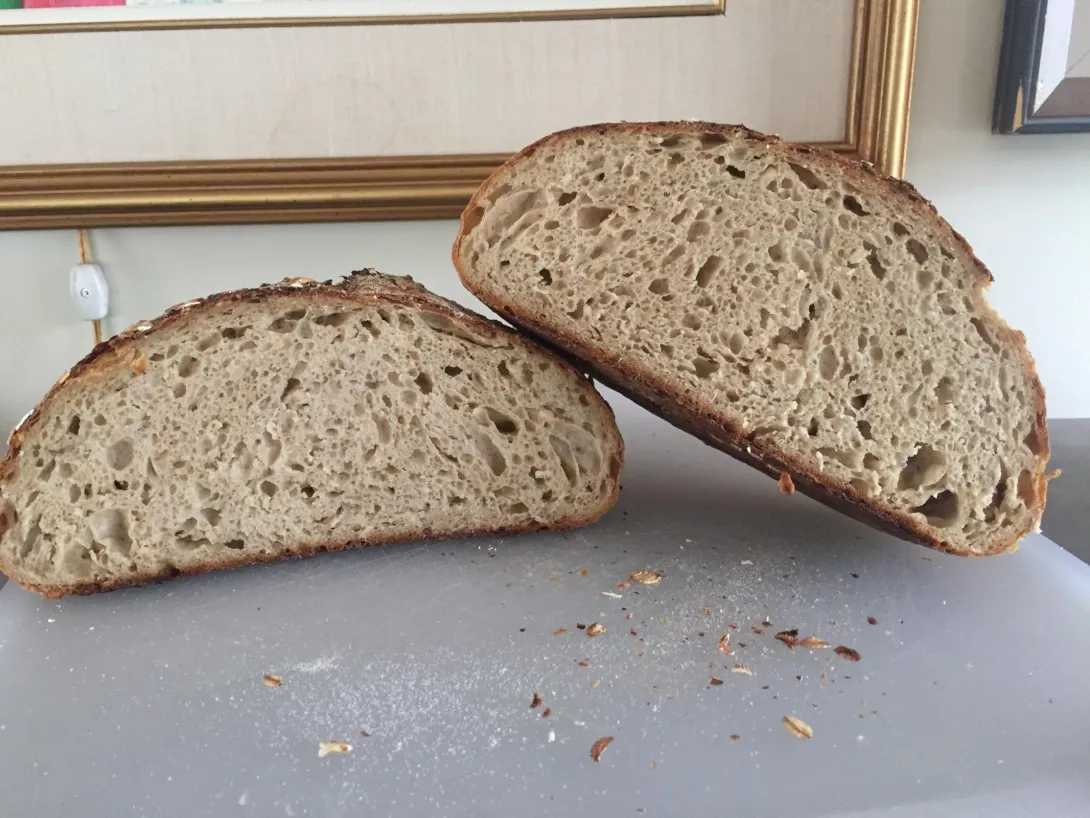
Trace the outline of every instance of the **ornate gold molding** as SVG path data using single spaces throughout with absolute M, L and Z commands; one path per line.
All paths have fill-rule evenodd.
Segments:
M 0 167 L 0 229 L 33 229 L 87 227 L 456 218 L 478 185 L 507 156 L 498 154 L 447 156 L 298 160 L 271 160 Z M 903 174 L 919 0 L 856 0 L 846 134 L 842 141 L 822 146 L 872 162 L 879 169 L 895 177 Z

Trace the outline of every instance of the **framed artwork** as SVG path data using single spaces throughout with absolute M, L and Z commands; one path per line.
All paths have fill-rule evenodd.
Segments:
M 993 119 L 993 131 L 1004 134 L 1024 134 L 1090 131 L 1090 0 L 1007 0 Z
M 133 5 L 0 10 L 0 21 L 6 14 L 60 14 L 47 23 L 0 25 L 0 74 L 20 81 L 0 83 L 0 229 L 456 217 L 482 179 L 515 150 L 556 129 L 602 121 L 699 119 L 740 124 L 859 157 L 896 176 L 903 170 L 919 0 L 642 0 L 257 0 L 194 4 L 158 1 L 163 18 L 137 20 L 123 15 L 145 13 Z M 322 16 L 278 16 L 281 8 L 323 7 Z M 99 0 L 0 0 L 5 3 L 92 2 Z M 106 11 L 120 16 L 108 20 L 77 16 Z M 178 18 L 190 5 L 205 17 Z
M 448 22 L 494 20 L 577 19 L 587 17 L 659 16 L 722 13 L 724 0 L 0 0 L 0 20 L 0 27 L 34 33 L 53 32 L 197 27 L 201 28 L 280 25 Z

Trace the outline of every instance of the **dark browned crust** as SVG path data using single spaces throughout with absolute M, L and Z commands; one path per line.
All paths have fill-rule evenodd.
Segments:
M 985 556 L 1014 550 L 1021 538 L 1038 526 L 1046 499 L 1049 450 L 1044 392 L 1023 334 L 1010 328 L 981 297 L 980 306 L 998 337 L 1015 347 L 1023 367 L 1030 374 L 1035 397 L 1034 433 L 1041 449 L 1035 479 L 1038 501 L 1035 514 L 1022 526 L 984 550 L 970 551 L 939 537 L 917 519 L 878 499 L 868 499 L 847 482 L 823 473 L 793 454 L 776 449 L 740 428 L 721 413 L 674 389 L 657 374 L 613 355 L 585 339 L 577 338 L 548 323 L 545 317 L 526 312 L 505 297 L 489 292 L 473 278 L 462 259 L 462 244 L 479 218 L 479 201 L 515 167 L 532 157 L 539 149 L 583 135 L 607 135 L 611 133 L 636 133 L 654 136 L 713 133 L 732 138 L 740 137 L 776 150 L 789 159 L 794 156 L 825 163 L 830 170 L 857 187 L 894 199 L 947 234 L 953 244 L 965 254 L 983 289 L 994 279 L 964 238 L 939 215 L 935 207 L 908 182 L 879 173 L 872 165 L 809 146 L 790 143 L 742 126 L 688 121 L 684 122 L 621 123 L 581 126 L 550 135 L 524 149 L 494 172 L 478 189 L 462 214 L 459 234 L 452 248 L 452 260 L 464 285 L 485 303 L 517 327 L 561 349 L 602 382 L 697 438 L 776 479 L 786 472 L 799 491 L 828 506 L 883 532 L 944 552 L 962 556 Z
M 591 406 L 613 421 L 613 411 L 583 374 L 565 359 L 498 322 L 486 318 L 428 291 L 409 277 L 388 276 L 369 269 L 351 273 L 338 284 L 295 278 L 255 288 L 224 292 L 169 308 L 163 315 L 151 321 L 139 323 L 96 346 L 86 357 L 64 374 L 26 418 L 11 432 L 7 453 L 0 465 L 0 489 L 14 475 L 22 446 L 43 415 L 64 392 L 131 365 L 138 351 L 138 339 L 217 309 L 240 303 L 257 303 L 285 295 L 304 301 L 328 303 L 330 299 L 365 305 L 383 303 L 444 315 L 486 337 L 503 339 L 533 354 L 545 356 L 582 383 Z M 54 586 L 37 584 L 23 579 L 0 562 L 0 571 L 27 589 L 53 600 L 70 594 L 83 595 L 152 583 L 178 576 L 198 575 L 209 571 L 311 556 L 318 553 L 420 540 L 454 539 L 486 534 L 512 535 L 543 530 L 563 530 L 593 523 L 614 505 L 619 494 L 619 470 L 623 467 L 623 442 L 615 423 L 611 423 L 612 439 L 606 447 L 617 455 L 619 469 L 611 494 L 585 513 L 573 514 L 549 525 L 534 523 L 510 527 L 484 527 L 442 531 L 424 529 L 399 535 L 378 536 L 367 540 L 331 541 L 297 545 L 295 553 L 232 553 L 184 569 L 168 568 L 159 573 L 114 580 Z

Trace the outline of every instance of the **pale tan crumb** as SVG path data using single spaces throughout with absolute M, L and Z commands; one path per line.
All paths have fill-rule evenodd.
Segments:
M 707 616 L 708 615 L 712 614 L 711 608 L 707 606 L 702 606 L 700 609 L 701 613 Z
M 738 673 L 752 676 L 753 674 L 752 670 L 748 666 L 744 664 L 735 664 L 732 669 L 732 673 Z
M 798 642 L 800 646 L 808 648 L 828 648 L 829 644 L 819 638 L 812 636 L 808 636 Z
M 795 487 L 791 477 L 787 472 L 782 472 L 779 477 L 778 484 L 780 492 L 786 495 L 794 494 Z
M 586 627 L 586 635 L 589 637 L 595 637 L 607 631 L 607 626 L 597 623 L 592 623 Z
M 601 680 L 595 680 L 591 685 L 592 688 L 596 688 L 600 686 L 601 682 Z
M 643 569 L 631 572 L 628 580 L 638 582 L 642 584 L 649 585 L 657 584 L 662 578 L 662 574 L 655 572 Z
M 279 687 L 282 683 L 282 679 L 278 675 L 267 674 L 262 677 L 263 682 L 266 686 L 273 687 Z
M 342 740 L 319 740 L 318 758 L 323 758 L 330 754 L 346 754 L 352 750 L 352 745 Z
M 593 761 L 598 762 L 603 751 L 613 742 L 613 736 L 607 736 L 597 739 L 592 745 L 590 751 L 590 756 Z
M 557 627 L 552 633 L 553 636 L 559 635 L 567 632 L 567 629 L 564 627 Z
M 787 730 L 797 737 L 804 739 L 811 739 L 813 736 L 813 731 L 811 727 L 803 721 L 793 716 L 783 716 L 782 721 Z
M 579 571 L 579 575 L 583 577 L 587 577 L 589 574 L 589 570 L 585 569 Z
M 730 640 L 729 634 L 724 634 L 718 641 L 718 650 L 725 655 L 731 655 L 731 650 L 729 646 Z

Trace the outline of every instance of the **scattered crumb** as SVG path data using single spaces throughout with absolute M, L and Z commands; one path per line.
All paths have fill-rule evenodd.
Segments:
M 553 636 L 559 635 L 567 632 L 567 629 L 564 627 L 557 627 L 552 633 Z
M 732 669 L 732 673 L 738 673 L 752 676 L 753 674 L 752 670 L 744 664 L 735 664 Z
M 867 621 L 870 625 L 874 626 L 879 624 L 877 619 L 873 616 L 868 616 Z
M 780 492 L 786 495 L 794 494 L 795 487 L 791 477 L 787 472 L 782 472 L 779 477 L 778 484 Z
M 767 628 L 772 626 L 772 622 L 768 619 L 767 618 L 760 624 L 764 627 Z
M 723 684 L 722 680 L 718 678 L 713 676 L 714 677 L 710 677 L 709 684 L 713 686 L 719 686 Z
M 583 577 L 585 577 L 589 575 L 589 570 L 585 569 L 579 571 L 579 575 Z
M 598 623 L 592 623 L 586 627 L 586 635 L 589 637 L 595 637 L 607 631 L 607 627 Z
M 835 648 L 834 651 L 837 655 L 844 659 L 855 662 L 860 661 L 861 655 L 854 649 L 842 645 Z
M 143 355 L 137 353 L 130 365 L 130 369 L 134 375 L 142 375 L 147 371 L 148 361 Z
M 616 587 L 620 590 L 627 590 L 630 586 L 628 582 L 622 581 L 618 582 Z
M 634 628 L 630 628 L 630 635 L 634 636 L 638 636 L 636 629 Z
M 613 598 L 618 599 L 622 598 L 622 595 L 611 591 L 603 591 L 601 594 Z
M 658 764 L 658 760 L 652 760 L 651 765 L 652 769 L 657 769 Z
M 555 735 L 555 731 L 551 730 L 550 730 L 548 734 L 548 738 L 547 739 L 548 743 L 552 743 L 554 742 L 556 737 Z
M 793 648 L 798 642 L 798 630 L 796 629 L 787 630 L 781 631 L 775 634 L 775 638 L 783 643 L 789 648 Z
M 584 630 L 586 629 L 586 625 L 582 623 L 577 623 L 576 625 L 577 629 Z
M 267 674 L 262 677 L 263 684 L 269 687 L 279 687 L 282 683 L 282 679 L 278 675 Z
M 809 636 L 797 642 L 800 646 L 808 648 L 828 648 L 829 644 L 819 638 L 813 636 Z
M 740 739 L 740 735 L 738 734 L 731 734 L 729 737 L 731 741 L 736 741 Z
M 757 635 L 763 635 L 764 631 L 764 628 L 759 627 L 755 626 L 752 626 L 752 631 Z
M 662 574 L 646 570 L 639 570 L 631 572 L 628 579 L 631 581 L 638 582 L 645 585 L 653 585 L 658 583 L 662 578 Z
M 327 755 L 332 754 L 346 754 L 352 750 L 352 745 L 342 740 L 319 740 L 318 758 L 323 758 Z
M 718 641 L 718 650 L 725 655 L 731 655 L 731 650 L 729 646 L 730 640 L 729 634 L 724 634 Z
M 641 658 L 644 656 L 644 651 L 638 651 L 635 653 L 636 657 Z
M 700 609 L 700 612 L 705 615 L 710 615 L 712 612 L 710 607 L 706 606 L 702 606 Z
M 837 624 L 836 620 L 828 620 L 828 624 L 832 626 L 834 626 Z
M 548 718 L 551 714 L 551 708 L 547 707 L 542 711 L 541 718 Z
M 585 660 L 579 660 L 575 663 L 579 666 L 584 668 L 589 667 L 589 663 Z
M 595 688 L 599 687 L 601 683 L 601 680 L 595 680 L 591 685 L 592 689 Z
M 541 705 L 543 701 L 542 697 L 539 693 L 535 692 L 533 695 L 530 705 L 530 709 L 534 709 Z
M 802 720 L 792 716 L 783 716 L 782 721 L 788 731 L 798 738 L 809 739 L 813 737 L 813 731 L 811 727 Z
M 607 736 L 597 739 L 592 745 L 590 751 L 590 756 L 593 761 L 598 762 L 603 751 L 613 742 L 613 736 Z
M 362 737 L 370 737 L 371 734 L 368 731 L 364 730 L 360 730 L 359 733 Z
M 627 620 L 631 620 L 632 618 L 632 613 L 627 613 L 625 619 Z
M 744 566 L 752 566 L 753 564 L 754 563 L 750 560 L 742 560 L 740 564 Z
M 705 632 L 703 631 L 698 631 L 697 633 L 698 637 L 702 637 L 701 638 L 705 636 Z

